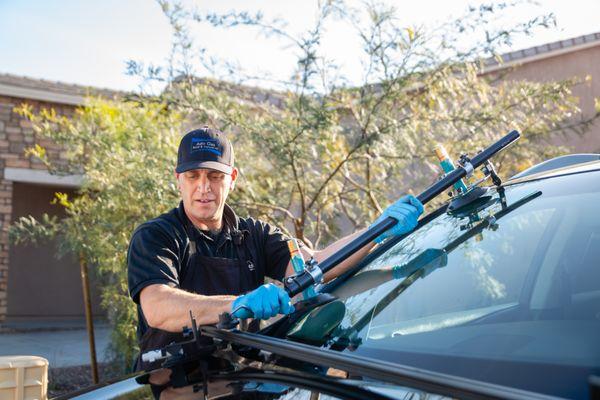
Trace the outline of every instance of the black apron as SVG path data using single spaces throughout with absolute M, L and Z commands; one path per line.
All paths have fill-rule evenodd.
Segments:
M 201 240 L 200 233 L 194 228 L 187 225 L 186 230 L 190 239 L 189 248 L 189 261 L 180 282 L 180 288 L 188 292 L 211 296 L 212 295 L 238 295 L 246 293 L 256 288 L 262 284 L 264 279 L 256 269 L 249 243 L 252 239 L 247 236 L 251 233 L 245 230 L 241 231 L 234 227 L 229 231 L 221 234 L 229 235 L 237 249 L 238 258 L 234 259 L 215 257 L 209 257 L 199 254 L 196 250 L 196 243 Z M 143 362 L 141 358 L 141 354 L 150 350 L 158 349 L 175 342 L 185 341 L 182 334 L 169 332 L 148 326 L 140 341 L 140 354 L 137 359 L 134 369 L 138 371 L 158 368 L 163 361 L 157 361 L 153 363 Z M 259 321 L 255 320 L 249 325 L 248 330 L 257 331 Z M 204 338 L 202 342 L 208 344 L 212 343 L 211 338 Z

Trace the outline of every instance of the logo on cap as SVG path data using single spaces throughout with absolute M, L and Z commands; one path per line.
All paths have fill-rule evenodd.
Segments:
M 191 148 L 190 153 L 193 153 L 201 151 L 214 153 L 218 156 L 222 156 L 222 152 L 219 148 L 219 142 L 213 139 L 199 138 L 192 138 L 191 143 Z

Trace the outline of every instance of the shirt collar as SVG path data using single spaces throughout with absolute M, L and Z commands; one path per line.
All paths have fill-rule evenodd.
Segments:
M 224 204 L 222 231 L 218 238 L 224 237 L 227 240 L 231 240 L 233 236 L 240 235 L 239 226 L 239 218 L 233 210 L 228 204 Z M 209 240 L 213 240 L 213 239 L 194 226 L 187 216 L 184 209 L 183 202 L 181 200 L 177 211 L 181 219 L 185 223 L 187 232 L 193 232 Z

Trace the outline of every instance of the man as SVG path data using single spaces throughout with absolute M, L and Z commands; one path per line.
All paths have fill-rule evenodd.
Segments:
M 141 352 L 161 347 L 180 339 L 182 327 L 189 324 L 189 313 L 192 312 L 199 325 L 215 324 L 222 312 L 231 312 L 239 318 L 267 319 L 278 314 L 287 314 L 293 311 L 289 297 L 283 289 L 273 284 L 263 284 L 266 276 L 282 282 L 285 276 L 293 274 L 287 243 L 288 238 L 278 229 L 266 223 L 250 218 L 239 218 L 226 203 L 227 196 L 234 188 L 238 173 L 234 165 L 234 154 L 231 144 L 222 132 L 206 127 L 187 133 L 180 142 L 175 176 L 181 196 L 180 206 L 142 225 L 133 232 L 128 253 L 128 282 L 131 297 L 138 306 L 138 336 Z M 397 224 L 374 241 L 379 242 L 390 236 L 402 234 L 413 230 L 424 207 L 415 197 L 406 196 L 388 208 L 379 219 L 391 216 L 398 220 Z M 307 258 L 312 256 L 318 261 L 325 260 L 361 232 L 356 232 L 319 251 L 302 250 Z M 326 275 L 324 279 L 329 280 L 362 258 L 375 244 L 366 246 Z M 138 363 L 140 369 L 149 367 Z

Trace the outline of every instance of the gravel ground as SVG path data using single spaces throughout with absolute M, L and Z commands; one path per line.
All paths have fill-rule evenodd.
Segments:
M 48 394 L 49 398 L 55 397 L 75 391 L 93 385 L 91 373 L 91 367 L 89 366 L 76 366 L 57 368 L 50 368 L 48 378 L 49 382 L 48 387 Z M 105 381 L 116 378 L 120 376 L 110 364 L 98 364 L 100 382 Z

